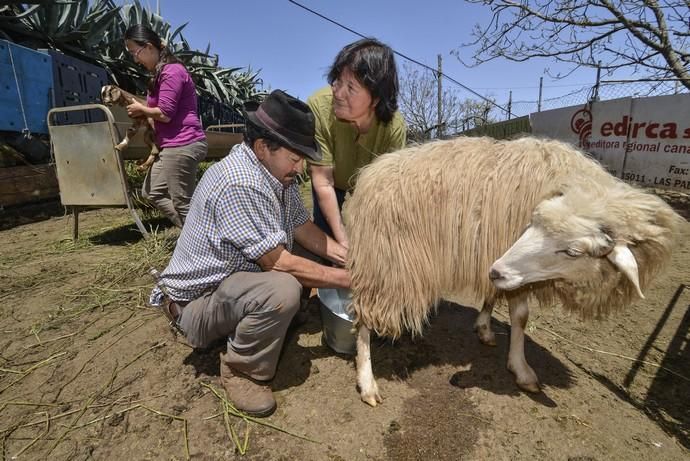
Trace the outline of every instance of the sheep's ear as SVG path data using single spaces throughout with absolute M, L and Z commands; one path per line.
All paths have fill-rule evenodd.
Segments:
M 645 298 L 641 290 L 639 283 L 638 265 L 632 252 L 626 244 L 620 243 L 615 245 L 611 252 L 607 254 L 607 258 L 632 282 L 636 289 L 639 296 L 643 299 Z

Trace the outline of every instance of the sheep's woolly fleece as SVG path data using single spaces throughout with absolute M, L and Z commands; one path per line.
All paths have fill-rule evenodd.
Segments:
M 515 242 L 533 218 L 554 231 L 570 234 L 578 230 L 563 225 L 565 217 L 549 216 L 547 208 L 536 209 L 541 201 L 559 195 L 577 219 L 608 229 L 615 241 L 628 243 L 638 263 L 643 289 L 668 259 L 683 220 L 663 200 L 614 178 L 591 158 L 566 143 L 529 137 L 509 141 L 461 137 L 456 139 L 422 144 L 384 155 L 360 171 L 354 192 L 345 203 L 344 213 L 350 245 L 348 267 L 351 271 L 353 307 L 358 321 L 381 335 L 398 337 L 404 329 L 420 333 L 432 308 L 446 295 L 469 291 L 478 300 L 505 296 L 496 290 L 487 275 L 491 264 Z M 526 288 L 541 305 L 549 305 L 559 299 L 566 308 L 579 312 L 584 318 L 599 317 L 626 305 L 636 296 L 634 286 L 605 258 L 593 258 L 589 279 L 571 283 L 560 281 L 542 282 Z

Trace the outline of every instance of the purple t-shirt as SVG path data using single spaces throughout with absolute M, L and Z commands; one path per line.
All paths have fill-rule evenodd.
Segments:
M 149 107 L 158 107 L 162 113 L 171 118 L 168 123 L 154 121 L 154 125 L 157 143 L 161 148 L 183 146 L 206 138 L 197 112 L 197 99 L 194 82 L 184 66 L 178 62 L 164 65 L 159 75 L 157 83 L 153 91 L 147 96 L 147 103 Z

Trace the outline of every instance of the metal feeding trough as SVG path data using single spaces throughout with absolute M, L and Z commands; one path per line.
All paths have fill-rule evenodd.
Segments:
M 348 312 L 348 307 L 351 302 L 351 297 L 350 290 L 345 289 L 325 288 L 318 288 L 317 293 L 320 303 L 320 308 L 323 334 L 326 344 L 337 353 L 346 354 L 355 354 L 356 350 L 356 338 L 352 331 L 353 325 L 353 318 Z

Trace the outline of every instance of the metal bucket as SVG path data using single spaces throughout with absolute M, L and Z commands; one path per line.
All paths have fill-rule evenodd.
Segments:
M 320 306 L 323 334 L 326 344 L 337 353 L 352 355 L 356 353 L 356 338 L 352 331 L 353 317 L 348 313 L 347 309 L 351 302 L 350 291 L 346 289 L 322 288 L 318 288 L 317 293 L 320 302 Z

